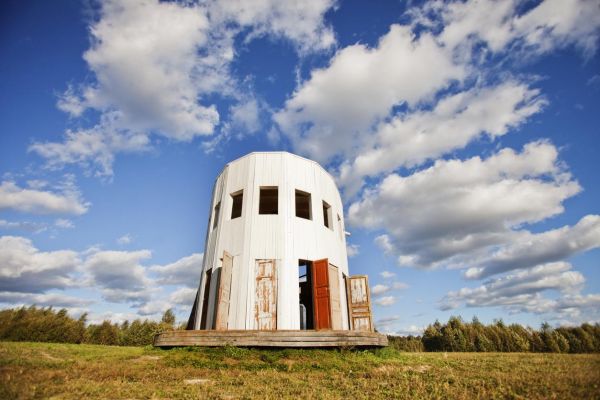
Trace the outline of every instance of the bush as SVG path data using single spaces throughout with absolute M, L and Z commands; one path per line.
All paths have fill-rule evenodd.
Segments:
M 38 308 L 34 306 L 9 309 L 0 311 L 0 339 L 5 340 L 20 341 L 56 342 L 80 343 L 84 340 L 86 314 L 82 315 L 78 320 L 74 319 L 68 316 L 67 311 L 63 309 L 56 311 L 50 307 L 46 308 Z
M 583 324 L 578 327 L 562 327 L 554 329 L 545 322 L 539 331 L 516 324 L 506 325 L 501 319 L 485 326 L 475 317 L 471 323 L 465 322 L 459 317 L 451 317 L 445 325 L 437 321 L 426 328 L 422 336 L 388 336 L 390 347 L 397 350 L 411 352 L 434 351 L 520 352 L 592 353 L 600 351 L 600 324 Z M 154 335 L 162 331 L 175 329 L 176 323 L 172 310 L 166 310 L 160 322 L 145 320 L 124 321 L 120 324 L 114 324 L 109 321 L 86 325 L 86 313 L 77 319 L 70 317 L 65 309 L 55 310 L 51 307 L 39 308 L 34 306 L 0 310 L 0 340 L 75 343 L 85 343 L 109 345 L 143 346 L 152 344 Z M 179 324 L 176 329 L 183 329 L 186 324 Z
M 421 352 L 425 350 L 423 345 L 422 338 L 418 336 L 409 336 L 405 337 L 397 336 L 388 336 L 389 346 L 399 351 L 408 352 Z
M 451 317 L 447 324 L 442 325 L 437 321 L 425 329 L 422 339 L 424 351 L 466 351 L 489 352 L 542 352 L 569 353 L 600 352 L 600 325 L 583 324 L 579 327 L 562 327 L 555 329 L 551 328 L 549 324 L 544 323 L 539 331 L 516 324 L 507 326 L 501 319 L 489 325 L 483 325 L 475 317 L 472 323 L 465 323 L 458 317 Z
M 110 321 L 103 321 L 103 323 L 99 325 L 91 325 L 87 327 L 85 338 L 85 343 L 108 345 L 119 345 L 119 327 L 110 323 Z
M 0 310 L 0 340 L 19 341 L 54 342 L 63 343 L 88 343 L 92 344 L 142 346 L 152 344 L 154 335 L 161 331 L 173 329 L 175 318 L 171 310 L 166 311 L 160 323 L 148 320 L 136 320 L 132 322 L 126 321 L 119 325 L 104 320 L 101 324 L 90 324 L 86 327 L 87 314 L 83 314 L 80 318 L 76 319 L 69 316 L 66 309 L 55 311 L 52 307 L 42 308 L 32 306 L 13 309 Z

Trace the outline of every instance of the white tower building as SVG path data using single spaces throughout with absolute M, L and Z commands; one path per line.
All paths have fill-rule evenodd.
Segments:
M 316 162 L 285 152 L 259 152 L 249 154 L 227 164 L 215 182 L 207 232 L 202 274 L 196 298 L 188 324 L 188 329 L 199 330 L 324 330 L 372 330 L 372 325 L 368 284 L 365 276 L 349 277 L 342 201 L 332 176 Z

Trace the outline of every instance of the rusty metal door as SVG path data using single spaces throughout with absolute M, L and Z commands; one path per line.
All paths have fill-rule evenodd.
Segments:
M 220 330 L 228 330 L 228 320 L 230 304 L 231 285 L 232 273 L 233 257 L 226 251 L 224 251 L 221 270 L 219 276 L 219 285 L 217 293 L 217 310 L 215 324 L 215 329 Z
M 329 278 L 330 299 L 331 311 L 331 325 L 332 329 L 337 330 L 342 330 L 342 320 L 340 296 L 340 290 L 339 275 L 338 268 L 330 263 L 328 272 Z
M 255 326 L 257 330 L 276 330 L 277 326 L 277 267 L 276 260 L 256 260 L 256 285 L 255 312 Z
M 355 275 L 347 278 L 346 284 L 347 290 L 349 317 L 352 330 L 363 331 L 373 331 L 373 327 L 368 279 L 367 275 Z
M 315 329 L 331 329 L 331 308 L 329 282 L 329 266 L 328 259 L 313 261 L 312 266 L 313 301 L 314 319 L 314 323 Z

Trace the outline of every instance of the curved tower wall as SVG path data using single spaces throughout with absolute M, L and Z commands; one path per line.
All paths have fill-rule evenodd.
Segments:
M 249 154 L 228 164 L 217 178 L 214 186 L 210 217 L 207 232 L 202 275 L 198 292 L 193 329 L 209 329 L 214 325 L 218 290 L 218 279 L 210 279 L 210 285 L 206 289 L 207 272 L 211 272 L 213 277 L 222 264 L 224 250 L 233 256 L 227 329 L 258 330 L 255 317 L 256 297 L 256 260 L 269 259 L 277 260 L 277 308 L 276 329 L 300 329 L 299 290 L 299 260 L 313 260 L 328 259 L 329 264 L 337 267 L 338 276 L 329 278 L 338 280 L 341 311 L 341 329 L 349 329 L 346 290 L 344 275 L 348 276 L 348 268 L 345 237 L 343 207 L 340 195 L 333 178 L 316 162 L 285 152 L 263 152 Z M 259 214 L 260 187 L 278 187 L 278 213 L 274 215 Z M 295 197 L 296 189 L 311 195 L 311 221 L 296 216 Z M 233 195 L 242 191 L 243 195 L 241 216 L 232 219 Z M 322 200 L 331 206 L 331 228 L 327 228 L 324 223 Z M 218 216 L 215 215 L 215 207 L 219 204 Z M 204 308 L 204 314 L 205 326 L 201 326 Z

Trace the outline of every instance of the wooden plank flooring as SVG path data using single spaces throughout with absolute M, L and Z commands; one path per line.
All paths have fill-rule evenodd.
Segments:
M 360 347 L 380 347 L 387 346 L 388 340 L 386 336 L 378 333 L 357 331 L 309 330 L 289 330 L 267 331 L 237 330 L 226 331 L 208 330 L 187 330 L 183 331 L 170 331 L 157 334 L 154 339 L 154 346 L 159 347 L 192 346 L 205 346 L 214 347 L 227 345 L 245 347 L 341 347 L 345 346 Z

